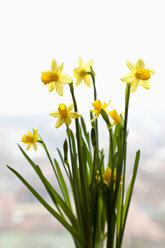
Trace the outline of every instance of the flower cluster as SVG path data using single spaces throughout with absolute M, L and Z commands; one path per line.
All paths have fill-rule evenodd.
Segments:
M 145 70 L 145 65 L 143 60 L 139 59 L 136 64 L 133 63 L 127 60 L 127 65 L 131 71 L 123 75 L 121 80 L 131 85 L 131 92 L 135 92 L 139 84 L 146 89 L 148 89 L 151 87 L 150 80 L 151 75 L 156 71 L 150 68 Z M 56 92 L 61 96 L 63 96 L 63 84 L 71 84 L 73 81 L 72 77 L 64 73 L 63 72 L 63 67 L 64 63 L 62 63 L 58 66 L 56 61 L 54 58 L 51 63 L 51 70 L 49 70 L 42 72 L 41 80 L 47 87 L 50 92 L 56 89 Z M 73 70 L 73 74 L 76 79 L 75 85 L 78 86 L 83 80 L 87 87 L 91 87 L 91 68 L 93 65 L 93 60 L 89 61 L 85 64 L 81 57 L 78 60 L 78 66 Z M 71 112 L 74 105 L 72 104 L 67 108 L 65 104 L 61 103 L 58 108 L 58 111 L 51 112 L 50 115 L 58 119 L 55 126 L 57 128 L 61 126 L 64 122 L 66 125 L 70 125 L 72 121 L 71 118 L 77 118 L 82 115 L 77 112 Z M 35 151 L 37 148 L 36 143 L 38 139 L 37 128 L 33 130 L 33 136 L 29 130 L 27 135 L 22 136 L 22 141 L 28 145 L 27 150 L 33 145 Z M 102 104 L 100 100 L 95 100 L 92 104 L 95 109 L 90 111 L 96 115 L 92 118 L 91 122 L 95 121 L 98 117 L 101 112 L 101 110 L 108 111 L 107 108 L 111 101 Z M 123 121 L 122 117 L 123 113 L 119 114 L 117 113 L 116 108 L 108 112 L 109 116 L 113 119 L 110 123 L 110 129 L 115 125 L 122 122 Z
M 63 146 L 63 152 L 57 149 L 60 161 L 51 157 L 46 145 L 39 134 L 36 127 L 32 132 L 28 130 L 27 134 L 23 135 L 22 140 L 27 146 L 27 151 L 32 145 L 37 151 L 37 141 L 41 144 L 49 161 L 61 192 L 57 192 L 40 167 L 36 165 L 23 149 L 19 146 L 21 151 L 39 177 L 54 204 L 51 204 L 38 193 L 14 168 L 8 167 L 25 185 L 40 202 L 71 234 L 76 248 L 97 248 L 103 247 L 105 239 L 107 248 L 121 248 L 126 221 L 136 177 L 140 155 L 140 149 L 136 153 L 135 160 L 132 171 L 132 175 L 127 192 L 125 186 L 127 167 L 127 161 L 126 157 L 127 149 L 127 141 L 128 131 L 127 126 L 129 101 L 131 92 L 135 92 L 139 84 L 146 89 L 151 88 L 150 79 L 155 70 L 146 68 L 143 60 L 139 59 L 136 64 L 129 62 L 126 62 L 131 72 L 124 74 L 121 80 L 126 83 L 124 112 L 119 113 L 114 109 L 108 109 L 111 101 L 103 102 L 97 96 L 95 80 L 96 75 L 93 69 L 93 59 L 85 64 L 81 58 L 78 58 L 78 66 L 73 71 L 73 75 L 76 79 L 75 86 L 78 86 L 83 81 L 88 88 L 93 84 L 94 96 L 92 104 L 94 109 L 90 110 L 90 132 L 88 132 L 83 116 L 78 111 L 78 107 L 74 91 L 74 86 L 72 77 L 63 72 L 63 62 L 58 66 L 54 58 L 51 63 L 51 69 L 42 73 L 41 80 L 47 87 L 50 92 L 54 90 L 61 96 L 63 96 L 63 86 L 68 84 L 70 91 L 73 103 L 68 106 L 63 102 L 59 104 L 57 110 L 50 113 L 51 116 L 57 118 L 55 126 L 57 129 L 65 123 L 66 129 L 66 137 Z M 107 135 L 109 138 L 105 156 L 104 151 L 100 144 L 98 118 L 102 117 L 106 124 Z M 70 127 L 73 118 L 75 121 L 75 131 L 73 132 Z M 66 181 L 69 183 L 73 201 L 70 201 L 70 193 Z

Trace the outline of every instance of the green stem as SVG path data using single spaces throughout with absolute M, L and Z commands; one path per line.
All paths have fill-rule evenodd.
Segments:
M 109 156 L 108 167 L 111 168 L 112 168 L 112 174 L 113 176 L 114 166 L 114 159 L 113 158 L 114 154 L 114 150 L 113 137 L 112 129 L 110 129 L 109 132 Z
M 91 65 L 90 69 L 91 67 L 91 72 L 90 73 L 92 80 L 94 92 L 94 101 L 98 100 L 97 99 L 97 93 L 95 81 L 95 74 Z M 98 121 L 96 118 L 95 123 L 96 133 L 97 141 L 97 145 L 99 148 L 99 142 L 98 127 Z
M 89 223 L 90 218 L 88 208 L 89 204 L 88 199 L 88 194 L 87 177 L 85 167 L 84 169 L 85 163 L 83 163 L 82 151 L 81 140 L 80 128 L 79 121 L 78 119 L 75 119 L 76 128 L 77 142 L 78 154 L 79 164 L 80 176 L 80 180 L 82 196 L 81 207 L 81 211 L 83 223 L 83 229 L 84 243 L 84 247 L 90 248 L 92 240 L 91 235 L 91 223 Z M 73 83 L 69 84 L 74 106 L 74 110 L 78 113 L 78 109 L 76 99 L 74 93 Z
M 42 139 L 37 142 L 41 143 L 46 153 L 52 167 L 55 174 L 56 176 L 56 169 L 55 168 L 52 160 L 49 153 L 45 143 L 44 142 L 41 137 L 39 138 Z
M 126 166 L 126 158 L 127 142 L 127 130 L 128 114 L 129 103 L 130 93 L 131 85 L 127 83 L 126 87 L 125 96 L 125 113 L 124 124 L 124 128 L 123 145 L 123 149 L 124 157 L 123 155 L 124 160 L 123 173 L 123 178 L 122 191 L 121 206 L 121 210 L 120 233 L 119 243 L 117 247 L 120 248 L 122 243 L 123 233 L 122 229 L 123 225 L 123 216 L 124 200 L 125 186 L 125 182 Z

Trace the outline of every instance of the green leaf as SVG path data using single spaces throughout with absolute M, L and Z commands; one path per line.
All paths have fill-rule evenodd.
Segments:
M 128 215 L 128 211 L 130 204 L 131 199 L 133 190 L 136 177 L 137 173 L 138 166 L 139 162 L 140 154 L 140 150 L 138 150 L 136 154 L 135 160 L 133 173 L 132 177 L 127 193 L 124 206 L 123 213 L 123 226 L 122 228 L 124 233 L 124 230 L 127 216 Z
M 56 168 L 56 176 L 60 187 L 66 203 L 70 209 L 72 209 L 69 196 L 67 187 L 64 179 L 60 168 L 58 163 L 56 159 L 54 159 L 54 161 Z
M 57 148 L 57 151 L 61 160 L 63 166 L 68 177 L 70 182 L 72 181 L 72 177 L 71 172 L 69 166 L 69 162 L 68 161 L 64 161 L 60 150 Z M 67 163 L 67 168 L 65 164 Z M 68 172 L 69 170 L 69 174 Z
M 107 232 L 106 232 L 96 245 L 96 247 L 94 248 L 98 248 L 102 247 L 107 236 Z
M 20 150 L 21 150 L 25 157 L 29 162 L 32 166 L 35 171 L 43 183 L 52 200 L 56 206 L 59 211 L 60 212 L 61 212 L 58 206 L 58 204 L 59 204 L 61 208 L 62 208 L 66 215 L 70 213 L 71 214 L 72 212 L 70 211 L 71 207 L 71 204 L 66 205 L 68 202 L 65 205 L 65 203 L 62 199 L 54 189 L 45 177 L 42 172 L 39 166 L 35 165 L 34 163 L 29 157 L 23 150 L 19 145 Z M 72 215 L 70 220 L 75 222 L 75 219 Z M 69 198 L 69 195 L 68 198 L 67 198 L 65 194 L 66 199 L 70 199 Z M 55 172 L 56 176 L 57 174 L 56 169 Z M 67 205 L 67 209 L 66 207 Z
M 72 235 L 78 242 L 80 242 L 80 238 L 76 229 L 72 226 L 65 220 L 63 216 L 60 215 L 47 203 L 37 192 L 21 175 L 15 170 L 9 166 L 7 166 L 23 183 L 31 192 L 45 208 L 60 222 Z

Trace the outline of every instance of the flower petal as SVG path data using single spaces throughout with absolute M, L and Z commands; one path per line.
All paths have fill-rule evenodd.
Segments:
M 77 112 L 70 112 L 68 115 L 68 117 L 72 118 L 76 118 L 81 117 L 81 116 L 82 115 Z
M 127 61 L 127 65 L 128 67 L 131 71 L 132 72 L 136 72 L 136 65 L 133 63 L 129 61 Z
M 32 144 L 31 143 L 27 146 L 26 150 L 29 150 Z
M 60 117 L 57 121 L 55 125 L 56 128 L 60 127 L 64 122 L 64 118 Z
M 91 60 L 86 63 L 85 68 L 88 70 L 86 71 L 90 71 L 90 67 L 93 66 L 94 62 L 94 60 Z
M 140 80 L 140 83 L 142 87 L 146 89 L 150 89 L 151 87 L 151 85 L 150 80 Z
M 97 110 L 91 110 L 91 112 L 95 114 L 99 114 L 101 112 Z
M 67 107 L 68 112 L 72 111 L 74 104 L 73 103 Z
M 71 78 L 69 75 L 62 73 L 59 77 L 59 81 L 64 84 L 68 84 L 73 82 L 72 76 Z
M 54 117 L 60 117 L 60 113 L 57 111 L 53 111 L 55 112 L 51 112 L 50 115 Z
M 65 63 L 61 63 L 57 69 L 58 74 L 59 73 L 62 73 L 63 68 L 63 64 Z
M 151 75 L 155 73 L 155 70 L 151 68 L 147 68 L 147 71 L 148 69 Z
M 89 75 L 88 75 L 84 77 L 84 81 L 86 85 L 86 86 L 90 88 L 91 87 L 91 83 Z
M 145 67 L 144 61 L 141 59 L 139 59 L 136 64 L 136 68 L 139 69 L 144 69 Z
M 80 72 L 82 69 L 78 67 L 73 70 L 73 74 L 77 79 L 79 77 L 80 73 Z
M 63 84 L 59 82 L 56 82 L 56 89 L 57 93 L 61 96 L 63 95 Z
M 91 123 L 98 118 L 99 114 L 95 114 L 97 115 L 91 120 Z
M 132 93 L 136 91 L 138 86 L 139 86 L 139 81 L 141 80 L 137 79 L 131 84 L 131 91 Z
M 65 124 L 70 125 L 72 121 L 70 117 L 69 116 L 62 119 L 64 119 Z
M 123 81 L 128 83 L 132 83 L 136 78 L 134 73 L 133 72 L 129 72 L 125 74 L 124 74 L 122 78 L 120 79 Z
M 106 110 L 106 109 L 110 103 L 112 101 L 110 101 L 107 103 L 104 102 L 102 106 L 103 110 L 107 111 Z
M 55 59 L 53 59 L 51 63 L 51 70 L 52 72 L 57 71 L 58 65 L 57 67 L 57 63 Z
M 31 131 L 27 130 L 28 135 L 31 136 L 32 136 L 32 135 Z
M 82 58 L 79 57 L 78 60 L 78 66 L 81 68 L 85 67 L 85 65 L 82 59 Z
M 81 84 L 82 80 L 82 78 L 80 77 L 78 78 L 77 79 L 75 85 L 77 86 Z
M 56 84 L 56 82 L 52 82 L 48 84 L 47 85 L 48 91 L 50 92 L 55 88 Z
M 35 141 L 33 144 L 34 149 L 37 150 L 37 146 Z

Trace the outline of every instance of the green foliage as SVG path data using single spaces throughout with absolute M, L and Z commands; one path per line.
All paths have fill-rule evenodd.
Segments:
M 58 184 L 61 191 L 60 195 L 44 175 L 40 167 L 34 163 L 24 150 L 19 146 L 22 153 L 37 174 L 51 199 L 53 205 L 51 205 L 43 199 L 39 193 L 15 170 L 8 166 L 8 167 L 23 183 L 49 212 L 69 231 L 73 238 L 76 248 L 102 248 L 106 241 L 107 248 L 120 248 L 122 244 L 122 240 L 131 199 L 139 162 L 140 151 L 137 152 L 134 165 L 132 178 L 127 192 L 125 192 L 127 133 L 128 108 L 130 95 L 130 86 L 127 84 L 125 98 L 125 118 L 120 122 L 116 124 L 115 128 L 110 128 L 111 125 L 108 114 L 102 108 L 101 115 L 106 124 L 109 140 L 108 161 L 106 164 L 104 150 L 99 145 L 99 133 L 97 119 L 91 123 L 91 130 L 88 132 L 83 116 L 79 120 L 75 118 L 76 134 L 66 125 L 66 137 L 63 144 L 63 152 L 57 149 L 58 154 L 60 159 L 56 158 L 52 159 L 44 142 L 41 137 L 38 141 L 42 146 L 47 156 Z M 70 85 L 70 92 L 73 100 L 75 111 L 79 111 L 74 93 L 73 82 Z M 97 95 L 95 83 L 95 74 L 91 66 L 90 74 L 92 78 L 94 91 L 94 100 L 96 100 Z M 109 181 L 106 177 L 105 170 L 109 168 Z M 70 200 L 69 190 L 70 188 L 73 198 L 73 204 Z M 90 112 L 90 120 L 94 117 Z

